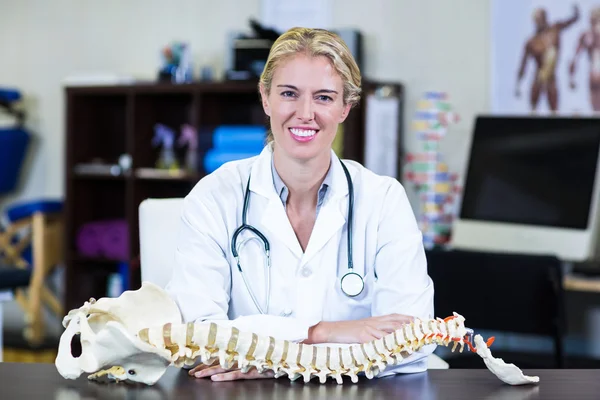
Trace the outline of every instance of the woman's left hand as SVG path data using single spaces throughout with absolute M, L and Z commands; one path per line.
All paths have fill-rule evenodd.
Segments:
M 262 373 L 258 373 L 257 369 L 253 367 L 246 373 L 244 373 L 235 366 L 230 369 L 224 369 L 219 365 L 207 366 L 202 364 L 193 368 L 189 371 L 189 375 L 198 378 L 205 378 L 210 377 L 212 381 L 227 381 L 249 379 L 255 379 L 274 378 L 274 373 L 270 370 Z

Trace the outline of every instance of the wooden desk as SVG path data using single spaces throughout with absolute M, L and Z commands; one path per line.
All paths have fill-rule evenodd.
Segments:
M 30 364 L 0 363 L 0 397 L 8 399 L 52 399 L 56 400 L 101 399 L 198 399 L 284 399 L 288 400 L 301 399 L 413 399 L 417 400 L 440 399 L 509 399 L 513 400 L 528 399 L 597 399 L 600 392 L 600 370 L 539 370 L 526 372 L 540 376 L 540 385 L 521 387 L 505 385 L 486 369 L 470 370 L 431 370 L 425 373 L 395 376 L 372 380 L 362 380 L 355 384 L 338 385 L 332 381 L 322 385 L 317 382 L 306 384 L 302 382 L 290 382 L 288 378 L 224 382 L 218 383 L 203 379 L 199 380 L 188 376 L 185 370 L 171 368 L 154 387 L 122 384 L 103 384 L 89 381 L 84 377 L 74 380 L 66 380 L 59 375 L 53 364 Z

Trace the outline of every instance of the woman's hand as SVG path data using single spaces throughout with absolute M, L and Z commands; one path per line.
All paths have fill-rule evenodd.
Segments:
M 357 320 L 328 322 L 322 321 L 315 325 L 309 329 L 309 338 L 303 342 L 307 344 L 326 343 L 364 343 L 372 340 L 379 339 L 386 335 L 395 331 L 405 324 L 411 323 L 414 319 L 413 317 L 400 314 L 390 314 L 377 317 L 373 317 Z
M 247 373 L 243 373 L 238 369 L 236 364 L 230 369 L 224 369 L 218 364 L 210 366 L 201 364 L 189 370 L 189 375 L 198 378 L 206 378 L 210 377 L 212 381 L 227 381 L 249 379 L 255 379 L 272 378 L 274 375 L 273 371 L 266 371 L 263 373 L 259 373 L 253 366 Z

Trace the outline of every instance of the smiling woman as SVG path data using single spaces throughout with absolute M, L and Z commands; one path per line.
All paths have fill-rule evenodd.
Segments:
M 290 156 L 294 151 L 309 151 L 307 146 L 296 146 L 297 142 L 306 143 L 311 142 L 312 151 L 320 150 L 321 154 L 333 141 L 337 125 L 343 122 L 348 114 L 351 105 L 344 102 L 343 95 L 343 82 L 329 61 L 325 56 L 313 56 L 300 53 L 283 62 L 273 75 L 271 89 L 267 92 L 264 85 L 261 85 L 261 93 L 266 114 L 270 117 L 271 129 L 277 147 L 282 147 Z M 306 153 L 303 158 L 309 158 L 316 154 Z
M 287 188 L 287 210 L 288 216 L 303 249 L 307 246 L 316 219 L 315 210 L 318 200 L 316 193 L 323 183 L 331 162 L 330 152 L 339 124 L 343 123 L 352 107 L 357 103 L 360 97 L 361 76 L 357 65 L 345 43 L 334 33 L 319 29 L 294 28 L 283 34 L 273 45 L 259 84 L 263 107 L 270 121 L 269 143 L 273 143 L 273 160 L 274 168 Z
M 343 122 L 352 106 L 359 102 L 361 90 L 361 76 L 360 71 L 347 46 L 337 35 L 326 30 L 295 28 L 283 34 L 274 44 L 260 80 L 259 86 L 266 112 L 271 117 L 267 100 L 274 101 L 270 98 L 272 87 L 276 88 L 277 96 L 291 100 L 301 100 L 306 108 L 303 111 L 308 118 L 314 117 L 314 109 L 311 105 L 329 105 L 329 109 L 333 108 L 339 114 L 337 123 Z M 269 130 L 268 142 L 274 141 L 274 130 Z M 298 136 L 305 136 L 299 131 Z M 298 131 L 304 130 L 301 126 Z M 334 131 L 330 136 L 336 135 Z
M 166 289 L 178 305 L 185 321 L 211 321 L 240 330 L 304 344 L 363 343 L 380 338 L 418 317 L 424 320 L 433 317 L 433 284 L 427 273 L 422 237 L 403 187 L 395 178 L 377 175 L 354 160 L 340 160 L 332 149 L 339 124 L 343 123 L 361 95 L 361 74 L 349 49 L 336 34 L 320 29 L 294 28 L 280 36 L 273 45 L 259 83 L 262 107 L 269 118 L 270 130 L 268 142 L 259 156 L 228 163 L 200 180 L 184 201 L 174 274 Z M 226 371 L 219 365 L 198 365 L 189 371 L 192 376 L 223 380 L 269 377 L 256 371 L 241 374 L 239 370 Z M 427 370 L 427 357 L 433 350 L 433 344 L 411 354 L 378 377 L 400 372 L 414 373 Z

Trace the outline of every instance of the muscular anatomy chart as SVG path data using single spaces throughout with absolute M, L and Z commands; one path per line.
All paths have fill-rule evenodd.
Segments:
M 492 112 L 513 114 L 574 115 L 600 113 L 600 0 L 534 0 L 510 1 L 494 0 L 492 8 L 491 62 L 492 74 L 491 90 Z

